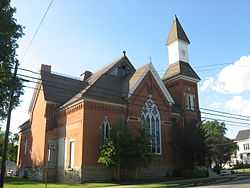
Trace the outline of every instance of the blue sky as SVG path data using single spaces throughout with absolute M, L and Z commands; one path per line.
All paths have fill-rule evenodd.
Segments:
M 150 55 L 155 67 L 162 75 L 168 65 L 167 49 L 165 45 L 167 36 L 172 23 L 173 15 L 177 15 L 191 42 L 189 49 L 190 63 L 195 68 L 202 79 L 200 86 L 207 80 L 207 87 L 203 87 L 200 91 L 200 106 L 249 115 L 246 110 L 233 108 L 234 102 L 241 101 L 245 106 L 250 104 L 250 86 L 246 84 L 237 92 L 230 85 L 225 89 L 216 87 L 219 81 L 228 76 L 227 72 L 219 77 L 219 73 L 228 66 L 220 66 L 215 69 L 200 67 L 206 65 L 227 63 L 232 65 L 242 57 L 250 55 L 250 32 L 249 15 L 250 1 L 246 0 L 236 1 L 220 0 L 201 1 L 195 0 L 191 1 L 139 0 L 76 0 L 72 1 L 60 0 L 55 0 L 33 43 L 20 63 L 23 68 L 38 70 L 41 63 L 52 65 L 52 70 L 58 72 L 76 76 L 80 75 L 86 69 L 94 71 L 121 55 L 125 49 L 132 63 L 137 67 L 149 62 Z M 18 54 L 22 58 L 36 28 L 50 0 L 13 0 L 12 3 L 17 9 L 16 17 L 19 23 L 25 26 L 25 35 L 19 42 Z M 13 114 L 11 129 L 17 132 L 17 126 L 27 118 L 27 110 L 33 90 L 27 89 L 20 107 L 15 110 Z M 234 137 L 238 129 L 228 126 L 228 136 Z M 245 69 L 250 69 L 250 57 L 243 62 L 249 66 Z M 237 76 L 240 72 L 233 72 L 233 76 Z M 244 71 L 246 80 L 249 72 Z

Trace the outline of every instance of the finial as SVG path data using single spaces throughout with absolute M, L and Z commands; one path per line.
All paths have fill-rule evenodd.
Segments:
M 126 51 L 124 49 L 123 52 L 124 58 L 126 55 Z
M 149 56 L 149 61 L 150 65 L 152 62 L 152 58 L 153 57 Z

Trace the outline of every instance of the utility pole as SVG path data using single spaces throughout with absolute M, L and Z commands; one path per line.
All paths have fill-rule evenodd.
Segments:
M 13 88 L 12 86 L 10 89 L 10 98 L 8 110 L 7 117 L 6 129 L 5 133 L 5 137 L 3 149 L 2 156 L 1 166 L 0 183 L 0 188 L 3 188 L 4 186 L 4 180 L 6 168 L 6 159 L 8 147 L 9 135 L 10 123 L 11 117 L 11 113 L 13 106 L 15 90 L 16 79 L 18 67 L 19 63 L 17 61 L 15 64 L 14 73 L 12 79 Z

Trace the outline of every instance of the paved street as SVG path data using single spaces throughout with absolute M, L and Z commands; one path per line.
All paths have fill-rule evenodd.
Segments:
M 250 178 L 248 179 L 240 180 L 236 181 L 232 181 L 220 184 L 208 186 L 204 186 L 196 187 L 197 188 L 250 188 Z

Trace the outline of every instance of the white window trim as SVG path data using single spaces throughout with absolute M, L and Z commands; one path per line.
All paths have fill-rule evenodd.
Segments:
M 157 114 L 155 115 L 153 115 L 151 110 L 149 109 L 150 112 L 147 112 L 146 115 L 142 109 L 141 116 L 142 117 L 141 120 L 146 120 L 148 116 L 150 121 L 149 127 L 150 133 L 152 136 L 152 131 L 151 126 L 152 118 L 155 122 L 155 136 L 156 134 L 156 120 L 158 117 L 159 125 L 159 146 L 160 152 L 152 152 L 152 154 L 159 155 L 163 154 L 162 153 L 162 144 L 161 127 L 161 122 L 160 113 L 157 106 L 151 98 L 149 98 L 145 103 L 143 107 L 143 109 L 146 108 L 148 108 L 148 103 L 150 102 L 152 103 L 155 108 L 156 106 L 157 112 Z M 155 148 L 157 151 L 157 145 L 155 142 Z M 151 144 L 151 148 L 152 150 L 152 146 Z M 157 139 L 156 137 L 155 139 Z
M 195 95 L 191 93 L 185 93 L 185 108 L 188 110 L 195 111 L 195 105 L 196 107 L 195 102 Z
M 75 149 L 75 148 L 76 140 L 74 139 L 65 138 L 65 154 L 64 161 L 65 159 L 64 164 L 64 165 L 66 169 L 72 169 L 76 166 L 75 165 L 73 162 L 73 166 L 70 166 L 70 156 L 71 158 L 70 154 L 71 156 L 70 151 L 70 143 L 73 142 L 75 143 L 74 146 L 74 151 Z M 75 163 L 75 155 L 74 156 L 74 161 Z M 75 152 L 73 153 L 75 154 Z
M 25 137 L 24 150 L 24 155 L 27 155 L 28 147 L 28 140 L 26 135 Z
M 110 136 L 110 134 L 111 126 L 107 116 L 105 116 L 104 120 L 101 125 L 102 135 L 101 135 L 103 140 L 102 140 L 104 144 L 105 139 L 108 138 L 107 135 L 106 129 L 108 125 L 108 133 L 109 131 L 108 136 Z

